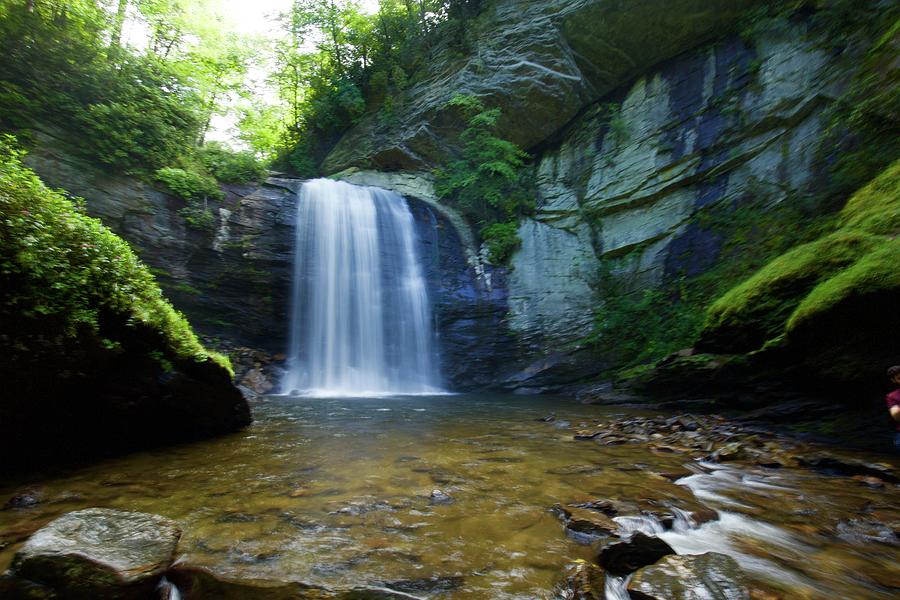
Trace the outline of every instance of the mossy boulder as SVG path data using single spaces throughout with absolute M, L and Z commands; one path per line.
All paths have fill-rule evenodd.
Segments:
M 816 285 L 852 265 L 879 243 L 876 237 L 856 231 L 835 233 L 795 248 L 774 260 L 747 280 L 728 292 L 710 307 L 702 336 L 702 349 L 716 352 L 749 352 L 760 348 L 766 342 L 783 334 L 786 322 L 803 299 Z
M 896 310 L 900 302 L 900 169 L 898 160 L 874 180 L 854 194 L 837 217 L 834 230 L 813 242 L 799 246 L 776 258 L 747 280 L 731 290 L 710 306 L 698 346 L 702 351 L 723 353 L 778 352 L 780 356 L 831 380 L 848 383 L 879 377 L 885 367 L 900 360 L 896 341 L 900 328 L 900 317 Z
M 0 138 L 0 341 L 6 350 L 0 369 L 5 394 L 0 401 L 0 448 L 6 457 L 0 470 L 14 470 L 48 460 L 58 460 L 222 433 L 238 428 L 250 422 L 249 406 L 232 382 L 229 359 L 203 348 L 186 320 L 163 296 L 156 282 L 125 241 L 82 211 L 79 200 L 47 188 L 33 172 L 23 167 L 12 138 Z

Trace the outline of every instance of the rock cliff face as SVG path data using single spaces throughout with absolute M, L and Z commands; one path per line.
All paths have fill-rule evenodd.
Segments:
M 471 25 L 471 50 L 462 57 L 445 47 L 436 50 L 423 71 L 414 76 L 412 85 L 394 102 L 393 119 L 386 120 L 377 112 L 370 114 L 341 140 L 325 161 L 324 168 L 329 173 L 352 167 L 366 167 L 381 170 L 421 170 L 437 165 L 452 154 L 455 137 L 462 129 L 461 119 L 443 106 L 456 92 L 480 96 L 486 104 L 504 106 L 501 134 L 527 149 L 547 139 L 578 114 L 581 109 L 656 64 L 717 35 L 734 22 L 743 9 L 753 4 L 751 0 L 636 0 L 628 2 L 609 0 L 498 0 L 487 4 L 484 15 Z
M 811 31 L 803 17 L 756 22 L 751 31 L 728 30 L 747 3 L 728 3 L 728 8 L 688 2 L 677 7 L 651 2 L 621 4 L 603 1 L 566 3 L 497 1 L 479 23 L 471 56 L 454 62 L 435 61 L 411 88 L 390 128 L 369 118 L 349 132 L 325 162 L 325 168 L 370 167 L 401 172 L 367 175 L 363 180 L 401 180 L 415 194 L 416 180 L 451 154 L 459 122 L 441 106 L 456 91 L 480 96 L 505 110 L 499 133 L 534 151 L 538 210 L 520 223 L 521 248 L 512 259 L 509 275 L 494 293 L 506 298 L 507 326 L 517 345 L 516 359 L 497 372 L 507 386 L 532 391 L 589 375 L 606 365 L 564 358 L 578 353 L 581 339 L 592 331 L 595 312 L 602 303 L 602 274 L 609 275 L 624 291 L 657 288 L 684 277 L 696 277 L 720 264 L 729 239 L 709 223 L 732 220 L 741 207 L 780 207 L 803 202 L 818 188 L 815 155 L 825 134 L 824 115 L 853 74 L 853 48 L 844 48 L 843 57 L 827 50 L 826 34 Z
M 36 133 L 37 143 L 27 160 L 48 184 L 86 198 L 88 213 L 98 217 L 136 248 L 144 261 L 152 267 L 168 298 L 187 315 L 196 330 L 242 358 L 236 362 L 237 382 L 249 393 L 265 393 L 276 388 L 280 373 L 278 355 L 286 351 L 288 327 L 298 180 L 270 178 L 260 186 L 228 186 L 224 201 L 210 204 L 217 216 L 214 231 L 192 231 L 178 213 L 183 202 L 134 179 L 111 175 L 74 157 L 61 140 L 47 133 Z M 380 186 L 406 195 L 415 218 L 439 336 L 442 371 L 448 389 L 459 390 L 488 385 L 497 378 L 498 365 L 511 361 L 515 355 L 515 341 L 503 323 L 507 310 L 505 271 L 479 263 L 475 241 L 460 215 L 438 204 L 427 178 L 407 178 L 378 173 L 355 172 L 344 175 L 351 183 Z M 246 353 L 266 359 L 242 360 Z
M 210 204 L 217 217 L 214 231 L 199 231 L 189 228 L 178 212 L 185 203 L 133 178 L 113 175 L 78 159 L 65 149 L 64 142 L 46 133 L 37 133 L 37 144 L 26 161 L 49 184 L 86 199 L 88 212 L 97 217 L 135 247 L 144 262 L 151 266 L 166 294 L 177 308 L 186 313 L 197 330 L 204 335 L 224 338 L 242 345 L 262 348 L 274 353 L 284 352 L 295 215 L 294 181 L 273 179 L 260 186 L 229 186 L 224 201 Z
M 594 104 L 561 135 L 557 144 L 541 153 L 537 162 L 538 213 L 521 224 L 522 250 L 514 256 L 510 288 L 510 327 L 527 335 L 548 334 L 559 342 L 590 331 L 590 313 L 597 304 L 595 293 L 601 268 L 611 271 L 627 290 L 659 286 L 677 277 L 698 275 L 717 263 L 724 239 L 703 223 L 717 213 L 727 215 L 743 203 L 798 202 L 815 183 L 813 156 L 823 135 L 822 114 L 850 73 L 834 64 L 820 48 L 820 40 L 809 39 L 804 26 L 775 22 L 748 41 L 736 35 L 684 54 L 647 73 L 623 90 L 621 100 Z

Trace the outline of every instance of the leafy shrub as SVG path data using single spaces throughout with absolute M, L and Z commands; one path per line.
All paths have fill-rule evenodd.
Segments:
M 514 220 L 534 209 L 534 200 L 524 163 L 528 155 L 512 142 L 498 137 L 494 133 L 502 111 L 498 108 L 488 109 L 476 97 L 457 94 L 447 103 L 448 107 L 458 109 L 466 119 L 467 127 L 461 134 L 463 145 L 461 158 L 436 171 L 435 190 L 442 199 L 458 207 L 469 220 L 482 227 L 481 231 L 489 245 L 492 254 L 507 260 L 517 245 Z
M 179 210 L 178 213 L 185 221 L 186 225 L 190 228 L 200 231 L 209 232 L 215 229 L 216 221 L 216 217 L 212 210 L 195 201 L 190 201 L 188 206 Z
M 172 193 L 186 200 L 201 200 L 210 199 L 221 200 L 224 195 L 215 180 L 211 177 L 179 168 L 167 167 L 158 170 L 155 175 L 156 179 L 165 184 Z
M 485 226 L 517 216 L 533 209 L 533 198 L 524 184 L 523 166 L 527 154 L 510 141 L 497 137 L 494 132 L 501 113 L 500 108 L 486 109 L 481 101 L 475 97 L 457 94 L 446 104 L 461 111 L 468 126 L 461 134 L 463 144 L 462 157 L 436 172 L 435 188 L 439 196 L 455 204 L 474 222 Z
M 139 260 L 128 244 L 95 219 L 86 215 L 61 192 L 48 189 L 35 174 L 20 163 L 24 152 L 17 150 L 14 137 L 4 135 L 0 140 L 0 285 L 4 292 L 0 306 L 6 331 L 14 318 L 23 335 L 7 334 L 4 341 L 21 353 L 48 342 L 63 351 L 69 341 L 89 337 L 102 341 L 107 350 L 124 346 L 128 328 L 141 326 L 155 333 L 161 346 L 150 349 L 166 357 L 202 361 L 212 358 L 230 370 L 230 365 L 218 355 L 209 352 L 199 342 L 187 321 L 164 297 L 151 273 Z
M 258 182 L 265 178 L 266 170 L 264 166 L 253 153 L 248 151 L 240 152 L 234 152 L 220 144 L 211 143 L 206 145 L 198 151 L 198 158 L 208 172 L 220 182 L 237 184 Z
M 77 119 L 81 126 L 84 148 L 102 162 L 130 173 L 143 174 L 175 162 L 193 145 L 193 131 L 198 127 L 194 115 L 183 110 L 167 98 L 139 97 L 134 99 L 121 98 L 105 103 L 90 104 L 84 109 L 76 109 Z
M 514 221 L 502 223 L 496 223 L 482 229 L 480 233 L 487 247 L 489 254 L 489 260 L 495 264 L 504 264 L 509 260 L 514 252 L 520 245 L 521 241 L 518 235 L 518 224 Z

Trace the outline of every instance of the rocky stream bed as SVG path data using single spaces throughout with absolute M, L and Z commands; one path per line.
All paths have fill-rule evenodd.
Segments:
M 257 423 L 248 430 L 220 439 L 138 454 L 64 472 L 50 472 L 0 485 L 0 569 L 9 570 L 0 583 L 0 598 L 270 598 L 627 599 L 750 598 L 755 599 L 894 598 L 900 590 L 900 509 L 896 502 L 900 470 L 891 458 L 819 447 L 712 415 L 660 414 L 632 408 L 585 406 L 557 399 L 459 396 L 339 400 L 269 397 L 256 402 Z

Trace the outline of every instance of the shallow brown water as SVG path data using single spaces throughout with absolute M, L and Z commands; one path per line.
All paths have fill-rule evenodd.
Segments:
M 721 520 L 693 530 L 661 534 L 680 554 L 713 550 L 731 553 L 750 571 L 755 586 L 791 598 L 893 598 L 900 587 L 900 553 L 894 536 L 873 523 L 899 521 L 897 485 L 874 490 L 850 478 L 831 477 L 804 470 L 702 465 L 676 453 L 657 453 L 642 445 L 605 446 L 572 439 L 572 429 L 639 411 L 582 406 L 568 400 L 481 396 L 447 396 L 370 399 L 271 398 L 255 405 L 256 424 L 243 432 L 211 441 L 131 455 L 40 480 L 0 484 L 0 505 L 15 494 L 32 493 L 42 501 L 34 507 L 0 510 L 0 568 L 5 568 L 26 535 L 62 512 L 93 506 L 160 513 L 181 522 L 185 532 L 179 551 L 185 560 L 229 575 L 297 580 L 325 585 L 378 583 L 426 597 L 474 600 L 548 598 L 569 561 L 593 556 L 592 547 L 568 536 L 550 506 L 592 498 L 633 499 L 693 507 L 692 489 L 700 501 L 723 512 Z M 697 472 L 676 485 L 658 473 Z M 433 489 L 452 496 L 451 504 L 432 503 Z M 553 410 L 558 416 L 553 424 L 537 420 Z

